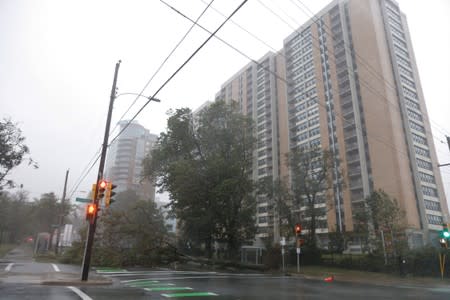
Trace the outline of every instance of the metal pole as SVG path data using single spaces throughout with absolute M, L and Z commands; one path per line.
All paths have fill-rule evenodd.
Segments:
M 88 276 L 93 245 L 97 219 L 98 213 L 99 201 L 97 197 L 98 193 L 98 185 L 96 185 L 94 196 L 95 216 L 94 214 L 93 221 L 89 223 L 88 233 L 82 266 L 82 270 L 81 281 L 88 281 Z M 110 127 L 111 120 L 114 100 L 116 95 L 116 86 L 119 68 L 121 61 L 119 60 L 116 64 L 112 88 L 111 93 L 109 106 L 107 120 L 106 122 L 104 138 L 102 148 L 97 179 L 97 184 L 103 177 L 104 167 L 106 159 L 106 155 L 108 143 Z
M 282 252 L 282 272 L 285 272 L 285 265 L 284 256 L 285 250 L 283 246 L 281 250 Z
M 300 255 L 299 251 L 297 249 L 297 273 L 299 273 L 300 269 L 299 255 Z
M 69 170 L 67 170 L 66 173 L 64 186 L 63 193 L 61 201 L 61 212 L 59 226 L 57 230 L 56 244 L 55 247 L 55 255 L 59 254 L 58 253 L 59 241 L 60 243 L 61 227 L 63 226 L 64 220 L 64 216 L 65 212 L 64 205 L 66 195 L 66 191 L 68 178 Z

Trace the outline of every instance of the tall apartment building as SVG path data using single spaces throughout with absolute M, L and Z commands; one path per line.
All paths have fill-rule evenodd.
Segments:
M 112 143 L 108 152 L 105 173 L 106 177 L 117 185 L 116 192 L 121 192 L 127 190 L 132 190 L 136 192 L 140 199 L 155 201 L 155 186 L 148 180 L 142 180 L 143 160 L 151 150 L 158 137 L 151 133 L 136 121 L 133 121 L 118 138 L 117 140 Z M 128 122 L 128 121 L 120 121 L 119 124 L 121 131 Z
M 216 100 L 234 101 L 238 101 L 240 109 L 244 114 L 252 117 L 255 122 L 257 141 L 257 145 L 253 155 L 253 170 L 252 174 L 253 180 L 257 181 L 267 176 L 271 176 L 277 179 L 280 175 L 280 167 L 283 157 L 280 153 L 287 153 L 287 135 L 284 139 L 284 143 L 280 143 L 280 126 L 286 132 L 286 124 L 279 124 L 279 120 L 287 119 L 286 110 L 279 110 L 279 106 L 283 104 L 276 100 L 282 98 L 282 95 L 278 95 L 278 91 L 281 87 L 277 87 L 278 76 L 277 71 L 280 66 L 280 57 L 273 53 L 268 53 L 257 62 L 251 62 L 223 85 L 221 90 L 216 96 Z M 268 236 L 269 232 L 279 232 L 274 228 L 273 215 L 270 210 L 270 200 L 263 197 L 258 197 L 257 214 L 258 231 L 257 236 L 263 238 Z M 285 148 L 279 149 L 284 146 Z
M 397 200 L 406 214 L 410 245 L 417 246 L 430 240 L 444 221 L 448 221 L 448 211 L 427 112 L 405 15 L 400 10 L 397 3 L 392 0 L 335 0 L 285 39 L 283 48 L 277 53 L 269 53 L 260 60 L 249 64 L 225 83 L 215 98 L 239 102 L 242 112 L 253 117 L 257 127 L 258 148 L 255 152 L 253 174 L 254 179 L 267 175 L 282 176 L 289 174 L 284 157 L 293 147 L 318 146 L 330 150 L 334 155 L 339 168 L 343 170 L 342 174 L 334 174 L 334 190 L 329 200 L 334 204 L 331 209 L 325 210 L 318 230 L 318 234 L 339 230 L 352 231 L 354 213 L 364 207 L 365 199 L 373 190 L 382 189 Z M 264 200 L 258 203 L 257 219 L 260 237 L 268 230 L 278 231 L 273 225 L 273 215 L 264 209 Z

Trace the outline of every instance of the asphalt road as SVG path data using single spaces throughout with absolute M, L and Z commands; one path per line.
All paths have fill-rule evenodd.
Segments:
M 123 272 L 124 273 L 111 273 L 105 276 L 114 277 L 115 284 L 110 288 L 111 296 L 105 291 L 103 295 L 114 299 L 114 291 L 129 291 L 133 293 L 133 299 L 165 299 L 189 294 L 202 293 L 202 296 L 192 297 L 190 299 L 275 299 L 279 300 L 290 299 L 409 299 L 450 299 L 450 288 L 418 288 L 409 286 L 397 287 L 380 286 L 367 284 L 339 282 L 334 281 L 330 283 L 317 280 L 311 280 L 299 277 L 262 276 L 254 274 L 199 273 L 154 271 L 143 274 Z M 99 292 L 97 288 L 87 287 L 85 292 L 93 295 Z M 144 290 L 144 294 L 138 294 L 139 290 Z M 176 288 L 181 290 L 173 290 L 169 288 Z M 99 300 L 108 298 L 95 298 Z
M 0 299 L 81 299 L 85 300 L 146 299 L 216 299 L 231 299 L 236 300 L 259 299 L 274 299 L 278 300 L 291 299 L 324 299 L 328 300 L 343 299 L 347 300 L 354 299 L 450 299 L 450 287 L 441 287 L 385 286 L 380 285 L 343 282 L 325 282 L 321 280 L 313 280 L 295 276 L 275 276 L 256 274 L 242 274 L 211 272 L 176 271 L 168 270 L 149 270 L 131 271 L 115 269 L 99 269 L 97 274 L 104 278 L 112 280 L 112 284 L 102 285 L 83 285 L 73 281 L 63 281 L 58 285 L 43 285 L 42 283 L 49 279 L 79 278 L 80 266 L 75 266 L 46 263 L 37 263 L 19 251 L 0 261 Z M 97 275 L 92 272 L 90 279 Z

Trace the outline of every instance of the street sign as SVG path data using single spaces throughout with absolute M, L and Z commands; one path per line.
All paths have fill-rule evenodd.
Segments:
M 81 198 L 77 197 L 76 199 L 76 203 L 77 202 L 89 203 L 93 201 L 90 199 L 85 198 Z
M 281 241 L 280 242 L 281 246 L 285 246 L 286 244 L 286 242 L 285 237 L 281 237 Z
M 301 248 L 296 248 L 296 250 L 297 254 L 301 254 Z

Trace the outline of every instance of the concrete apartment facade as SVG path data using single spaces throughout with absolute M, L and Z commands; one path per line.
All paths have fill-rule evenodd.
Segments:
M 142 180 L 143 160 L 151 150 L 157 139 L 156 135 L 152 134 L 145 128 L 137 122 L 133 121 L 118 138 L 117 140 L 112 143 L 108 152 L 106 166 L 106 170 L 105 174 L 107 179 L 117 185 L 116 192 L 122 192 L 128 190 L 132 190 L 136 192 L 140 199 L 155 201 L 155 186 L 148 180 Z M 120 131 L 129 121 L 119 121 Z
M 337 167 L 343 172 L 334 174 L 333 192 L 328 195 L 327 203 L 331 203 L 331 209 L 325 209 L 317 233 L 323 237 L 322 242 L 326 245 L 326 233 L 338 230 L 353 231 L 353 214 L 364 207 L 366 197 L 374 190 L 382 189 L 397 200 L 405 212 L 410 246 L 416 247 L 435 238 L 436 233 L 448 219 L 448 209 L 440 173 L 437 167 L 437 159 L 427 112 L 405 15 L 400 10 L 396 2 L 389 0 L 337 0 L 332 2 L 284 40 L 284 47 L 277 53 L 269 53 L 256 62 L 251 62 L 225 83 L 215 98 L 227 101 L 238 101 L 242 112 L 255 120 L 258 144 L 254 157 L 253 178 L 258 179 L 268 175 L 283 178 L 289 175 L 285 157 L 293 147 L 318 146 L 330 150 L 336 158 Z M 268 208 L 268 199 L 259 199 L 257 211 L 258 237 L 267 237 L 269 231 L 273 231 L 275 240 L 279 238 L 272 214 Z

